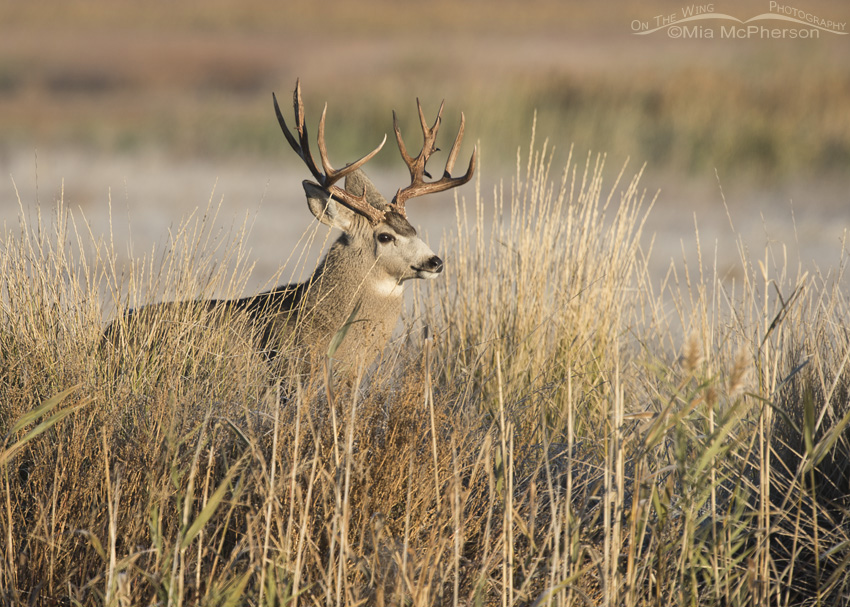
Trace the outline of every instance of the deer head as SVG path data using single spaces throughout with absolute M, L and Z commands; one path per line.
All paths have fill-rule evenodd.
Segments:
M 414 159 L 408 154 L 398 127 L 397 118 L 393 111 L 393 124 L 400 152 L 410 172 L 411 184 L 399 189 L 390 203 L 382 196 L 360 168 L 380 151 L 386 141 L 386 137 L 372 152 L 340 169 L 335 169 L 329 164 L 325 140 L 325 120 L 327 109 L 326 104 L 319 123 L 317 140 L 322 170 L 313 159 L 310 149 L 300 85 L 297 81 L 293 99 L 297 139 L 289 130 L 274 96 L 275 111 L 283 133 L 290 145 L 308 167 L 315 181 L 305 180 L 303 185 L 311 212 L 322 223 L 339 229 L 344 233 L 334 245 L 320 268 L 324 273 L 332 263 L 337 267 L 347 263 L 347 271 L 354 275 L 359 274 L 354 267 L 368 267 L 378 291 L 392 292 L 405 281 L 414 278 L 434 279 L 443 269 L 443 263 L 417 234 L 407 218 L 405 204 L 411 198 L 460 186 L 470 180 L 475 169 L 476 151 L 472 154 L 467 171 L 462 177 L 452 177 L 450 173 L 457 157 L 464 130 L 464 117 L 450 152 L 442 178 L 435 181 L 425 181 L 427 160 L 438 149 L 435 144 L 443 108 L 442 104 L 435 122 L 429 129 L 418 99 L 417 103 L 424 139 L 422 150 Z M 345 188 L 335 185 L 345 177 Z

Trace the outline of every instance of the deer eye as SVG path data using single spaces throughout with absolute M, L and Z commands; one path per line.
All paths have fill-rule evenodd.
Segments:
M 378 241 L 383 244 L 387 244 L 392 242 L 396 239 L 392 234 L 386 233 L 380 233 L 377 237 Z

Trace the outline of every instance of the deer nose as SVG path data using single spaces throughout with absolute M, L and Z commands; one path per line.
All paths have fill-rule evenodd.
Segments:
M 425 264 L 423 269 L 436 273 L 441 273 L 443 269 L 443 261 L 439 257 L 435 255 L 430 258 Z

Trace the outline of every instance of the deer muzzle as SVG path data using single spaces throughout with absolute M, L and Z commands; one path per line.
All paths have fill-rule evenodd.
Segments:
M 430 279 L 436 278 L 443 270 L 443 263 L 442 259 L 435 255 L 431 257 L 419 267 L 412 267 L 417 273 L 417 278 Z

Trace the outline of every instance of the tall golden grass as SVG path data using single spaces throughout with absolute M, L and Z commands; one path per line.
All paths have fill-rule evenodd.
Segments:
M 169 249 L 118 268 L 111 240 L 93 235 L 60 204 L 55 215 L 6 234 L 0 249 L 0 590 L 2 604 L 161 605 L 790 605 L 843 605 L 847 596 L 850 382 L 843 252 L 833 273 L 803 273 L 770 247 L 757 258 L 740 246 L 744 274 L 738 283 L 721 281 L 706 255 L 689 266 L 675 263 L 661 285 L 650 278 L 642 225 L 652 203 L 626 168 L 611 182 L 602 156 L 570 157 L 566 167 L 553 167 L 549 143 L 517 155 L 517 173 L 490 194 L 478 189 L 470 203 L 458 200 L 446 277 L 418 293 L 404 334 L 354 390 L 334 392 L 319 376 L 283 399 L 278 378 L 231 336 L 239 332 L 192 308 L 162 308 L 159 330 L 114 347 L 101 340 L 105 317 L 151 301 L 240 295 L 248 273 L 244 234 L 219 234 L 209 216 L 192 219 L 175 234 Z

